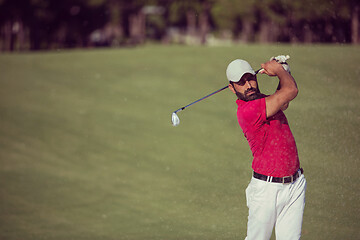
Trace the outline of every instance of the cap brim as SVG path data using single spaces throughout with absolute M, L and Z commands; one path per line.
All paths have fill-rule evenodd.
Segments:
M 251 70 L 253 71 L 250 70 L 248 71 L 246 71 L 241 74 L 243 75 L 239 75 L 241 76 L 234 78 L 228 80 L 231 82 L 239 82 L 243 76 L 247 73 L 249 73 L 253 75 L 256 75 L 255 71 Z

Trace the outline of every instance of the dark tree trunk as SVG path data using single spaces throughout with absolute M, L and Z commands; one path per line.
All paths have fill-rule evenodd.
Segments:
M 132 44 L 140 44 L 144 42 L 145 40 L 145 14 L 140 11 L 138 13 L 132 14 L 129 17 L 129 24 L 130 36 L 130 40 Z
M 356 6 L 352 8 L 351 23 L 351 36 L 352 42 L 353 44 L 357 44 L 360 42 L 359 37 L 359 8 L 360 10 L 359 4 L 356 4 Z
M 186 19 L 187 23 L 186 30 L 186 34 L 192 37 L 195 37 L 196 33 L 196 13 L 192 10 L 188 10 L 186 14 Z
M 260 23 L 259 37 L 259 41 L 262 43 L 266 43 L 270 42 L 270 34 L 271 24 L 269 20 L 265 19 Z
M 200 40 L 202 45 L 206 44 L 206 38 L 208 33 L 210 29 L 209 22 L 209 17 L 210 5 L 208 2 L 204 2 L 203 4 L 203 8 L 200 14 L 199 19 L 200 38 Z
M 253 26 L 252 21 L 248 20 L 245 18 L 242 25 L 242 29 L 240 37 L 240 41 L 246 43 L 250 41 L 254 33 L 254 29 Z

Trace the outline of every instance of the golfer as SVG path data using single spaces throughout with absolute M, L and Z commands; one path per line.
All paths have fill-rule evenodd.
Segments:
M 249 212 L 247 227 L 247 240 L 270 240 L 274 226 L 277 240 L 287 240 L 300 239 L 305 199 L 306 181 L 300 166 L 296 144 L 288 123 L 283 111 L 287 109 L 289 102 L 297 96 L 298 92 L 296 82 L 289 72 L 284 69 L 282 65 L 274 60 L 265 63 L 261 65 L 263 69 L 262 73 L 279 78 L 279 84 L 275 93 L 268 96 L 261 93 L 259 89 L 256 75 L 249 63 L 243 60 L 238 59 L 231 62 L 228 66 L 226 72 L 229 82 L 229 88 L 237 97 L 237 116 L 239 124 L 250 146 L 253 157 L 252 165 L 253 171 L 253 176 L 246 190 L 246 199 Z

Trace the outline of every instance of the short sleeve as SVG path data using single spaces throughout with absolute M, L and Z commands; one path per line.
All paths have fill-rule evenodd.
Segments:
M 265 98 L 260 98 L 262 99 L 257 99 L 252 101 L 246 102 L 240 105 L 239 104 L 237 115 L 240 126 L 242 126 L 243 129 L 252 126 L 252 127 L 262 125 L 266 120 L 266 105 Z

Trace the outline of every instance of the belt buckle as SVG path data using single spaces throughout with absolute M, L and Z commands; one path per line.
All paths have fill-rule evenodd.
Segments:
M 293 176 L 283 177 L 282 180 L 282 184 L 285 184 L 285 179 L 291 178 L 291 181 L 286 183 L 293 183 L 294 181 L 294 176 L 292 175 Z

